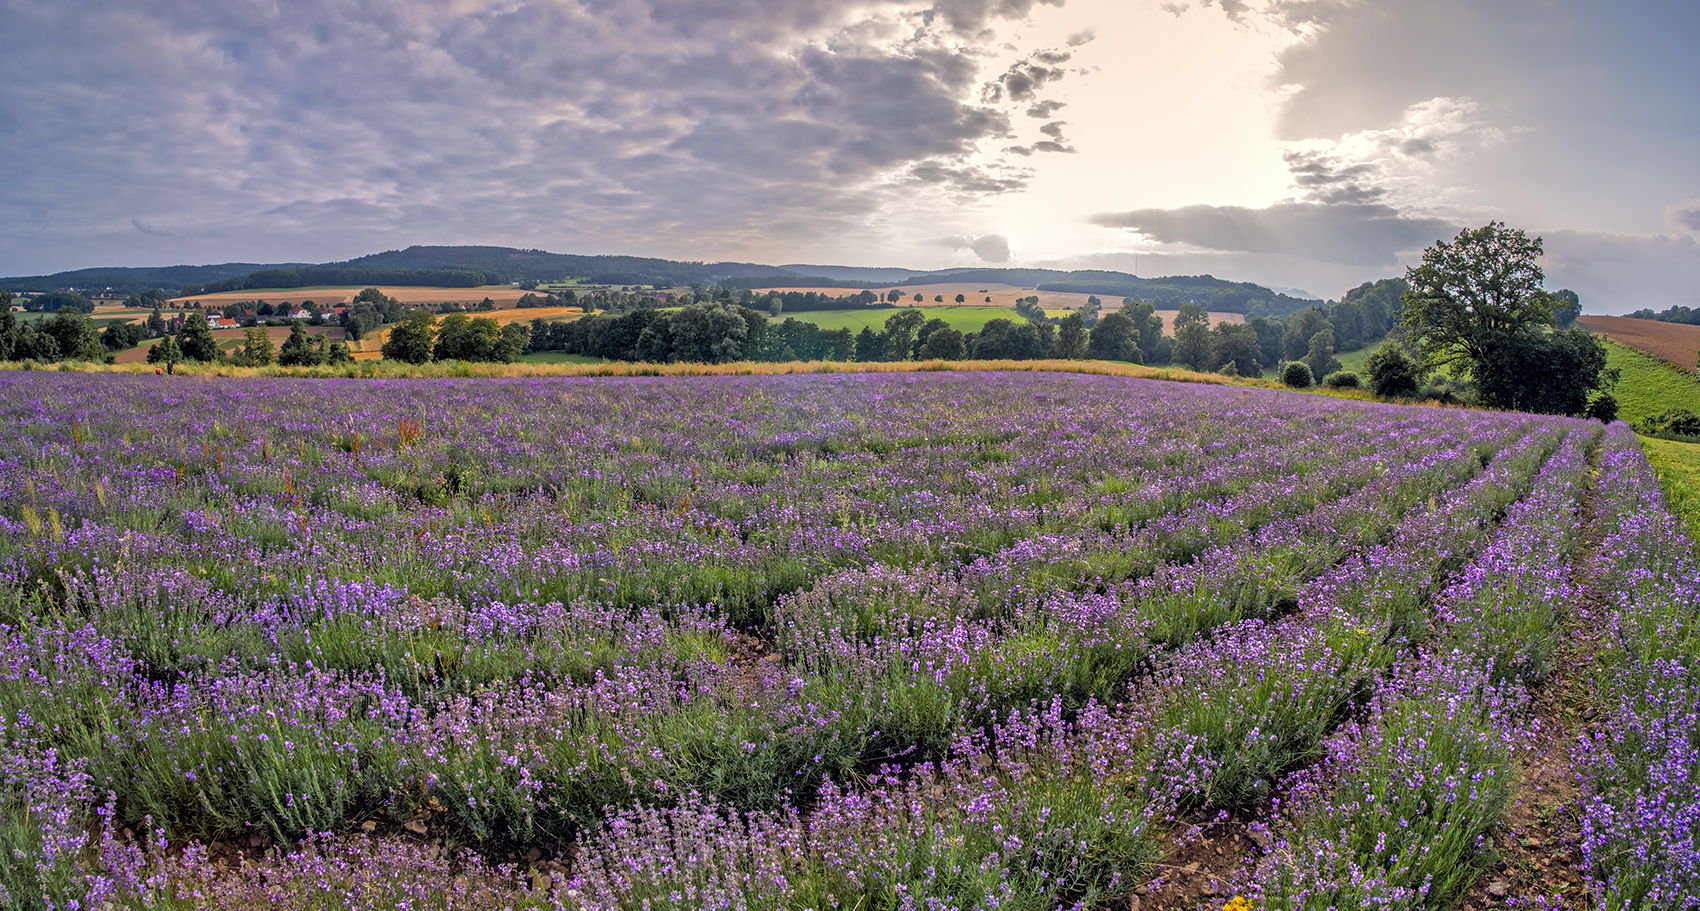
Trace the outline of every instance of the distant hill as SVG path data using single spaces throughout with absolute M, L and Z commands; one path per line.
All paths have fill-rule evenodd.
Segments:
M 779 273 L 786 275 L 817 277 L 838 280 L 891 284 L 905 283 L 913 276 L 928 274 L 923 270 L 896 268 L 835 266 L 829 265 L 786 264 L 778 267 Z
M 219 265 L 148 267 L 97 267 L 39 276 L 0 278 L 0 287 L 16 292 L 37 293 L 54 290 L 100 291 L 109 288 L 115 291 L 133 292 L 151 289 L 174 290 L 186 284 L 203 284 L 241 279 L 258 270 L 282 268 L 304 268 L 312 265 L 296 263 L 274 264 L 228 263 Z
M 865 289 L 944 282 L 1002 284 L 1099 295 L 1116 300 L 1130 296 L 1150 301 L 1165 310 L 1193 300 L 1215 311 L 1279 316 L 1319 303 L 1250 283 L 1224 281 L 1208 275 L 1145 279 L 1128 273 L 1095 270 L 1065 271 L 1047 269 L 959 268 L 934 271 L 818 265 L 777 266 L 737 262 L 683 262 L 647 257 L 561 254 L 541 250 L 486 246 L 414 246 L 331 263 L 230 264 L 147 268 L 93 268 L 42 276 L 0 278 L 0 287 L 29 293 L 65 289 L 135 292 L 157 289 L 180 294 L 335 285 L 402 285 L 462 288 L 493 284 L 573 278 L 597 284 L 620 285 L 766 287 L 785 285 Z

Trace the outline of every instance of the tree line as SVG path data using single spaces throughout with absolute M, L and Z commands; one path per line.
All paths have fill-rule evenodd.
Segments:
M 1681 305 L 1674 305 L 1662 311 L 1655 311 L 1649 308 L 1640 309 L 1627 315 L 1632 318 L 1692 325 L 1700 325 L 1700 308 L 1692 308 Z

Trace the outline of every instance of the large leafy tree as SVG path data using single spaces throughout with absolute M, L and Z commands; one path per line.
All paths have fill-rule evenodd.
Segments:
M 431 359 L 433 345 L 437 332 L 437 317 L 428 310 L 416 309 L 409 313 L 406 319 L 394 328 L 381 347 L 381 353 L 384 358 L 404 361 L 415 364 L 423 364 Z
M 107 350 L 100 340 L 99 332 L 90 320 L 80 312 L 66 308 L 58 312 L 54 317 L 41 321 L 39 328 L 43 332 L 53 337 L 57 343 L 59 357 L 66 360 L 99 361 L 104 359 Z
M 1065 315 L 1059 323 L 1056 356 L 1065 359 L 1079 359 L 1085 355 L 1088 338 L 1084 318 L 1078 312 Z
M 500 328 L 494 318 L 469 316 L 457 313 L 446 316 L 440 324 L 432 356 L 438 361 L 457 360 L 472 362 L 507 362 L 509 358 L 502 340 Z
M 1544 273 L 1538 263 L 1543 241 L 1495 221 L 1479 229 L 1463 229 L 1451 243 L 1440 241 L 1424 251 L 1421 264 L 1408 269 L 1401 319 L 1428 366 L 1447 366 L 1474 379 L 1483 405 L 1553 413 L 1578 414 L 1587 409 L 1589 393 L 1605 388 L 1615 377 L 1605 367 L 1604 347 L 1596 338 L 1578 329 L 1554 330 L 1558 301 L 1543 289 Z
M 1220 368 L 1230 363 L 1234 363 L 1238 376 L 1257 376 L 1261 369 L 1260 359 L 1261 348 L 1256 330 L 1248 325 L 1225 322 L 1217 323 L 1212 330 L 1212 368 Z
M 218 361 L 220 354 L 217 341 L 211 334 L 210 325 L 204 313 L 194 312 L 186 318 L 178 336 L 178 343 L 181 348 L 183 359 L 205 362 Z
M 916 309 L 906 309 L 885 319 L 881 342 L 882 351 L 885 360 L 895 361 L 907 359 L 917 339 L 918 331 L 928 321 L 922 310 Z
M 327 361 L 323 337 L 311 338 L 300 320 L 291 323 L 290 334 L 277 351 L 276 362 L 283 366 L 319 366 Z M 265 330 L 256 330 L 263 339 Z
M 1123 310 L 1104 315 L 1088 333 L 1087 356 L 1094 359 L 1128 361 L 1134 363 L 1144 363 L 1140 342 L 1144 315 L 1136 319 L 1127 314 L 1128 307 L 1124 306 Z

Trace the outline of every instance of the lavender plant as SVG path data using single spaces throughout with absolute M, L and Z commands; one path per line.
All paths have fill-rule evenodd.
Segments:
M 1571 553 L 1584 437 L 1566 420 L 1336 402 L 1286 393 L 1041 374 L 907 374 L 644 379 L 155 382 L 151 377 L 7 374 L 0 390 L 0 712 L 58 772 L 88 776 L 65 806 L 84 825 L 91 865 L 55 865 L 127 895 L 220 905 L 265 900 L 300 906 L 558 902 L 589 906 L 1083 906 L 1113 900 L 1147 870 L 1159 829 L 1184 808 L 1255 803 L 1280 776 L 1350 744 L 1406 743 L 1401 714 L 1437 712 L 1430 703 L 1371 696 L 1387 669 L 1439 628 L 1504 655 L 1500 676 L 1539 673 L 1520 650 L 1557 614 L 1504 609 L 1506 590 L 1458 587 L 1456 574 Z M 481 852 L 577 856 L 572 891 L 539 890 L 475 859 L 424 858 L 349 834 L 364 822 L 394 829 L 420 820 Z M 1668 582 L 1687 567 L 1661 549 L 1611 577 L 1627 599 L 1618 625 L 1645 656 L 1668 658 L 1677 646 L 1630 632 L 1681 614 Z M 270 867 L 220 875 L 193 846 L 255 835 L 281 847 Z M 1457 715 L 1458 768 L 1498 768 L 1474 751 L 1486 710 Z M 1619 769 L 1601 795 L 1645 789 L 1627 746 L 1602 746 Z M 362 864 L 393 871 L 418 859 L 422 872 L 389 891 L 356 876 Z M 1303 842 L 1317 856 L 1359 857 L 1338 832 Z M 1647 528 L 1637 505 L 1607 507 L 1623 531 Z M 1623 663 L 1625 681 L 1655 679 L 1649 659 Z M 1359 866 L 1401 890 L 1405 867 Z M 146 847 L 113 835 L 126 827 L 151 833 Z M 1559 600 L 1526 586 L 1528 605 Z

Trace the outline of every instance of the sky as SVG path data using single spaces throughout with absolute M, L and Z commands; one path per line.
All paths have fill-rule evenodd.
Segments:
M 1548 0 L 704 0 L 0 0 L 0 274 L 24 275 L 95 266 L 342 260 L 414 244 L 485 244 L 695 260 L 911 267 L 1010 266 L 1117 269 L 1147 276 L 1206 273 L 1334 298 L 1360 282 L 1402 274 L 1428 244 L 1495 220 L 1543 237 L 1548 286 L 1578 290 L 1588 313 L 1700 304 L 1700 3 L 1684 0 L 1620 3 Z

